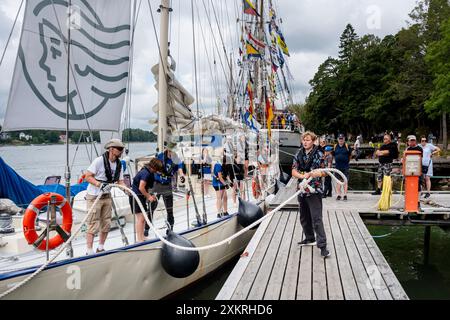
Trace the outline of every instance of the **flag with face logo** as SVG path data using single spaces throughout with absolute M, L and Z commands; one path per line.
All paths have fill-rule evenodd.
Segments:
M 69 8 L 69 2 L 61 0 L 29 0 L 26 5 L 24 21 L 7 108 L 4 125 L 5 130 L 39 129 L 60 130 L 65 129 L 68 114 L 70 130 L 85 130 L 89 127 L 94 130 L 118 131 L 127 88 L 130 50 L 131 0 L 72 0 Z

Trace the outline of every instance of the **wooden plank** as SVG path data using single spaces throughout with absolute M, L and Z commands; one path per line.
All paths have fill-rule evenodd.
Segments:
M 340 228 L 337 221 L 336 215 L 334 211 L 330 211 L 329 216 L 330 226 L 334 241 L 337 262 L 339 269 L 343 291 L 344 293 L 344 299 L 349 300 L 359 300 L 360 298 L 359 292 L 354 278 L 353 273 L 347 253 L 342 236 Z
M 301 248 L 301 255 L 299 273 L 297 287 L 297 300 L 311 300 L 312 298 L 312 246 L 305 246 Z
M 352 215 L 357 226 L 362 236 L 366 243 L 366 245 L 370 252 L 383 278 L 388 287 L 391 294 L 394 300 L 408 300 L 409 298 L 384 257 L 367 229 L 356 211 L 352 211 Z
M 279 213 L 273 214 L 273 216 L 255 252 L 239 282 L 231 299 L 240 300 L 244 300 L 246 299 L 256 277 L 258 273 L 261 264 L 266 253 L 266 251 L 270 243 L 281 216 Z
M 288 260 L 282 287 L 280 300 L 295 300 L 296 298 L 298 276 L 299 272 L 300 260 L 300 256 L 301 250 L 298 243 L 302 238 L 302 228 L 300 222 L 299 215 L 298 211 L 293 211 L 292 214 L 295 214 L 295 227 L 291 245 L 289 253 L 289 258 Z
M 392 300 L 392 297 L 386 284 L 383 278 L 376 278 L 370 275 L 374 273 L 379 272 L 378 268 L 368 248 L 357 227 L 353 217 L 351 213 L 349 213 L 344 215 L 355 242 L 357 248 L 363 262 L 365 268 L 369 276 L 370 283 L 368 283 L 368 286 L 371 286 L 374 290 L 378 300 Z
M 312 249 L 313 255 L 312 253 L 313 258 L 312 281 L 312 300 L 328 300 L 327 289 L 327 283 L 325 271 L 325 259 L 320 255 L 320 251 L 315 245 Z
M 337 263 L 335 247 L 334 242 L 333 235 L 330 228 L 329 216 L 329 212 L 327 210 L 323 217 L 324 222 L 324 226 L 327 237 L 327 247 L 331 254 L 331 256 L 325 259 L 326 275 L 327 280 L 328 298 L 330 300 L 344 300 L 344 295 L 342 290 L 342 286 L 340 277 L 339 270 Z
M 247 299 L 252 300 L 262 300 L 266 291 L 267 286 L 276 260 L 277 255 L 279 251 L 285 230 L 286 229 L 289 216 L 289 212 L 278 212 L 275 214 L 281 215 L 281 217 L 267 250 L 256 277 L 253 286 L 252 286 Z
M 344 215 L 350 213 L 347 211 L 336 211 L 337 220 L 340 227 L 343 239 L 345 239 L 344 244 L 346 248 L 349 259 L 353 272 L 354 277 L 356 281 L 360 295 L 362 300 L 377 300 L 376 295 L 371 285 L 370 284 L 370 280 L 358 251 L 354 242 L 354 240 L 346 221 Z
M 244 251 L 249 255 L 241 257 L 224 284 L 215 300 L 230 300 L 237 286 L 249 263 L 254 255 L 255 251 L 261 240 L 273 216 L 265 220 L 261 223 L 248 245 Z
M 287 271 L 287 264 L 289 256 L 291 246 L 295 246 L 297 243 L 292 242 L 294 234 L 294 228 L 296 223 L 297 215 L 295 211 L 293 211 L 284 214 L 288 215 L 288 219 L 286 227 L 279 250 L 277 255 L 275 259 L 275 263 L 270 277 L 264 297 L 265 300 L 271 300 L 280 299 L 281 289 L 283 284 L 283 280 Z

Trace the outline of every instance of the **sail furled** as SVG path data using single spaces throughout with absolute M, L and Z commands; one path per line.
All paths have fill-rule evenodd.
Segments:
M 118 131 L 120 126 L 121 116 L 127 90 L 131 34 L 131 0 L 72 0 L 70 8 L 67 0 L 29 0 L 26 5 L 24 21 L 3 129 L 7 131 L 30 129 L 62 130 L 66 128 L 67 100 L 69 101 L 69 130 L 87 130 L 88 126 L 94 130 Z M 70 57 L 69 88 L 67 91 L 68 67 L 68 42 L 70 38 Z

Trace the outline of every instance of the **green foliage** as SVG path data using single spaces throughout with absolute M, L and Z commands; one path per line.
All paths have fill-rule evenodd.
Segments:
M 145 131 L 141 129 L 125 129 L 122 134 L 122 141 L 125 142 L 155 142 L 157 141 L 157 137 L 154 133 L 149 131 Z
M 381 39 L 373 35 L 358 36 L 351 25 L 347 25 L 340 38 L 339 53 L 338 59 L 330 57 L 320 66 L 310 83 L 312 90 L 301 110 L 301 119 L 307 129 L 314 130 L 317 134 L 345 132 L 356 134 L 363 133 L 366 137 L 387 130 L 413 132 L 420 127 L 425 131 L 438 128 L 439 124 L 437 117 L 444 109 L 450 113 L 450 24 L 448 20 L 450 16 L 449 4 L 444 0 L 423 0 L 418 2 L 417 6 L 410 15 L 413 21 L 408 28 L 400 30 L 396 35 L 389 35 Z

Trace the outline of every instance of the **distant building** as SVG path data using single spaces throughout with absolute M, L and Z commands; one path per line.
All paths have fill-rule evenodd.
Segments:
M 21 132 L 19 135 L 19 140 L 25 140 L 27 141 L 32 140 L 32 136 L 30 135 L 24 134 L 26 133 Z

